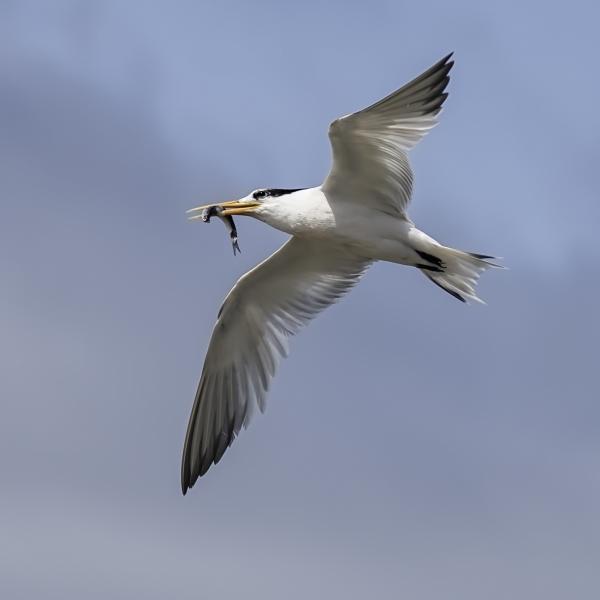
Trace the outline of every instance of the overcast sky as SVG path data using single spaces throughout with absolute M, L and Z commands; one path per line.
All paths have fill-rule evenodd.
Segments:
M 463 600 L 597 598 L 600 591 L 600 419 L 598 364 L 600 97 L 597 25 L 600 14 L 594 2 L 467 2 L 27 2 L 0 2 L 0 272 L 3 292 L 0 296 L 0 595 L 4 598 L 261 598 L 389 598 Z M 510 271 L 485 273 L 479 291 L 489 306 L 464 306 L 406 267 L 378 264 L 342 303 L 327 311 L 296 338 L 271 390 L 267 412 L 240 436 L 218 465 L 183 499 L 179 483 L 179 462 L 187 420 L 216 310 L 237 277 L 280 245 L 286 236 L 252 220 L 237 219 L 242 255 L 234 258 L 223 227 L 187 224 L 184 210 L 200 203 L 241 197 L 256 187 L 305 187 L 319 184 L 329 168 L 328 122 L 363 107 L 403 84 L 453 49 L 456 62 L 441 124 L 412 153 L 416 183 L 411 215 L 419 227 L 450 246 L 503 256 Z

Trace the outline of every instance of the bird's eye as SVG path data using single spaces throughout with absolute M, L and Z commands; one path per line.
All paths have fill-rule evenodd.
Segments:
M 269 194 L 268 190 L 259 190 L 253 193 L 254 200 L 255 199 L 261 199 L 267 197 Z

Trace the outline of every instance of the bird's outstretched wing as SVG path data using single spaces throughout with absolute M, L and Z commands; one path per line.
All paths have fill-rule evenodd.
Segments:
M 357 282 L 370 263 L 349 253 L 342 248 L 320 241 L 306 241 L 293 237 L 271 256 L 239 279 L 226 298 L 220 310 L 211 338 L 189 422 L 183 452 L 181 477 L 183 494 L 214 464 L 218 462 L 242 427 L 247 425 L 256 406 L 264 412 L 266 394 L 279 360 L 287 354 L 287 339 L 321 311 L 336 301 Z
M 449 72 L 453 64 L 451 53 L 408 84 L 372 105 L 358 112 L 340 118 L 330 123 L 329 134 L 333 155 L 332 168 L 322 187 L 326 195 L 330 193 L 339 198 L 358 198 L 372 203 L 373 207 L 392 215 L 404 214 L 411 197 L 413 175 L 406 153 L 437 123 L 437 116 L 447 96 L 444 91 L 449 81 Z

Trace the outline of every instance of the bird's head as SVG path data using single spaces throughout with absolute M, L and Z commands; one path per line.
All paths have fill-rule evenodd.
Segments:
M 301 189 L 287 189 L 271 188 L 269 189 L 259 189 L 255 190 L 246 196 L 238 200 L 229 201 L 207 205 L 198 206 L 187 211 L 190 215 L 190 219 L 200 219 L 203 211 L 212 206 L 219 206 L 222 210 L 219 216 L 231 216 L 242 215 L 258 217 L 263 210 L 282 196 L 296 192 Z

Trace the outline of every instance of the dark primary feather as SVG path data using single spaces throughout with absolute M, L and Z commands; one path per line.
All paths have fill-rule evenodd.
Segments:
M 354 114 L 360 114 L 376 110 L 392 110 L 403 109 L 403 115 L 420 115 L 429 114 L 440 110 L 448 94 L 443 92 L 450 80 L 448 75 L 454 63 L 451 59 L 454 53 L 450 53 L 423 73 L 397 90 L 366 108 Z

